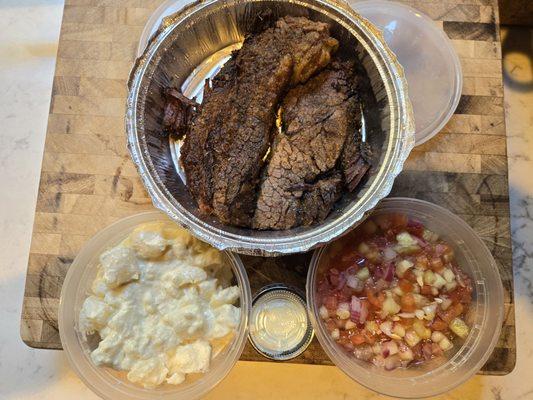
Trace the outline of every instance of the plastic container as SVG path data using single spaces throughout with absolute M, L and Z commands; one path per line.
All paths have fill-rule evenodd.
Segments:
M 234 273 L 234 278 L 240 289 L 241 320 L 233 341 L 219 354 L 212 360 L 209 372 L 187 380 L 181 385 L 162 385 L 154 389 L 146 389 L 127 380 L 124 373 L 108 368 L 94 365 L 89 355 L 95 344 L 87 343 L 85 336 L 78 329 L 78 319 L 80 310 L 89 288 L 96 275 L 99 255 L 108 248 L 117 245 L 137 226 L 146 222 L 163 221 L 173 222 L 159 212 L 147 212 L 123 219 L 105 228 L 91 239 L 80 252 L 70 267 L 62 287 L 59 309 L 59 332 L 64 350 L 73 369 L 87 386 L 102 398 L 115 400 L 128 399 L 197 399 L 206 393 L 216 385 L 226 376 L 240 356 L 246 343 L 248 322 L 252 303 L 250 286 L 245 269 L 239 257 L 230 253 L 225 253 Z
M 282 361 L 293 359 L 305 351 L 313 339 L 313 329 L 310 322 L 304 296 L 300 291 L 280 283 L 276 283 L 264 287 L 254 296 L 249 329 L 249 341 L 258 353 L 271 360 Z
M 433 396 L 446 392 L 466 381 L 482 367 L 494 349 L 500 334 L 504 310 L 503 289 L 497 266 L 490 252 L 470 226 L 457 216 L 439 206 L 421 200 L 405 198 L 391 198 L 383 200 L 373 212 L 372 216 L 394 212 L 402 213 L 420 221 L 429 229 L 438 234 L 454 248 L 457 264 L 472 278 L 473 290 L 473 301 L 466 320 L 471 329 L 469 334 L 460 347 L 456 345 L 456 352 L 441 362 L 434 361 L 423 364 L 419 367 L 401 368 L 389 371 L 378 368 L 367 362 L 360 361 L 351 356 L 331 339 L 318 314 L 318 308 L 316 304 L 316 282 L 319 269 L 330 267 L 321 262 L 321 257 L 331 244 L 314 252 L 308 274 L 306 290 L 310 317 L 318 340 L 332 361 L 350 377 L 361 384 L 380 393 L 400 398 L 415 398 Z
M 358 12 L 382 30 L 385 41 L 396 55 L 404 70 L 408 84 L 409 96 L 413 107 L 416 131 L 415 133 L 416 145 L 420 145 L 435 136 L 444 126 L 452 116 L 460 100 L 463 82 L 461 64 L 451 42 L 445 32 L 437 27 L 435 21 L 415 9 L 405 5 L 389 1 L 375 0 L 361 2 L 350 0 L 350 5 Z

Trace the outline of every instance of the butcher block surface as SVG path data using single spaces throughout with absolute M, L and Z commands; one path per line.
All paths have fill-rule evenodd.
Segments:
M 67 0 L 64 10 L 31 247 L 30 251 L 21 324 L 21 336 L 25 343 L 35 348 L 62 349 L 56 320 L 62 281 L 76 254 L 91 236 L 117 219 L 153 208 L 127 152 L 124 128 L 126 85 L 129 72 L 136 55 L 137 44 L 146 20 L 163 0 Z M 455 114 L 439 135 L 413 150 L 390 196 L 416 197 L 441 205 L 465 219 L 483 239 L 498 263 L 505 293 L 505 319 L 500 339 L 492 356 L 481 371 L 487 374 L 506 374 L 513 369 L 516 357 L 508 180 L 498 8 L 496 0 L 408 0 L 402 2 L 418 9 L 435 20 L 436 25 L 447 33 L 460 57 L 464 76 L 462 96 Z M 266 284 L 281 282 L 304 289 L 310 253 L 306 253 L 276 258 L 243 256 L 254 292 Z M 332 364 L 315 339 L 306 351 L 291 363 Z M 267 361 L 248 344 L 241 360 Z

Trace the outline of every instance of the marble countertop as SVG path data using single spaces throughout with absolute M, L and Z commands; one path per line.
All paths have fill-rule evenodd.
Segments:
M 0 137 L 0 186 L 5 188 L 0 203 L 0 319 L 0 399 L 92 399 L 96 398 L 70 370 L 63 352 L 30 349 L 23 344 L 19 336 L 19 325 L 24 283 L 47 119 L 63 4 L 63 0 L 1 0 L 0 5 L 0 76 L 0 119 L 2 126 Z M 533 146 L 533 93 L 521 90 L 519 85 L 506 85 L 505 98 L 506 103 L 513 244 L 514 250 L 517 341 L 518 351 L 516 369 L 504 377 L 478 376 L 441 398 L 452 399 L 533 399 L 533 381 L 531 377 L 533 354 L 533 343 L 527 335 L 533 328 L 533 181 L 531 177 Z M 239 362 L 229 376 L 207 398 L 270 399 L 291 393 L 291 398 L 377 398 L 375 394 L 350 381 L 334 367 Z M 531 71 L 524 56 L 517 54 L 505 59 L 504 65 L 510 79 L 517 82 L 531 80 Z

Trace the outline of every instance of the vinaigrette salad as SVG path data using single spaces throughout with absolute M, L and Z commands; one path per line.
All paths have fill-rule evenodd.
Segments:
M 457 340 L 466 338 L 470 329 L 464 320 L 473 297 L 471 279 L 462 271 L 455 261 L 453 248 L 435 233 L 425 228 L 420 222 L 413 220 L 402 214 L 378 215 L 368 220 L 359 228 L 333 245 L 328 254 L 326 268 L 321 270 L 318 279 L 319 314 L 326 326 L 331 338 L 358 359 L 370 362 L 387 370 L 414 365 L 444 356 L 452 350 Z

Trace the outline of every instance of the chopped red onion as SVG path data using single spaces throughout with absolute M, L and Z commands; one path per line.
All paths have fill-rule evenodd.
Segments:
M 396 355 L 388 357 L 387 357 L 384 362 L 384 366 L 385 370 L 389 370 L 387 371 L 393 370 L 401 366 L 401 362 L 400 358 Z
M 375 284 L 375 290 L 378 292 L 388 287 L 389 285 L 389 284 L 386 280 L 382 279 L 379 279 Z
M 435 251 L 436 255 L 441 256 L 446 250 L 447 248 L 448 247 L 440 243 L 435 246 Z
M 433 354 L 432 344 L 430 343 L 425 343 L 422 347 L 422 353 L 423 357 L 427 360 L 431 359 Z
M 368 305 L 356 296 L 352 296 L 350 308 L 350 319 L 354 322 L 362 324 L 365 322 L 368 316 Z
M 341 272 L 338 276 L 338 282 L 335 289 L 340 290 L 345 286 L 346 282 L 346 277 L 344 273 L 345 272 Z
M 412 235 L 412 237 L 414 237 L 420 247 L 424 248 L 425 247 L 428 245 L 427 241 L 415 235 Z
M 391 247 L 386 247 L 384 250 L 384 257 L 385 261 L 390 261 L 394 259 L 397 255 L 397 252 Z
M 393 341 L 382 342 L 382 353 L 383 357 L 387 358 L 391 355 L 394 355 L 398 353 L 398 345 Z
M 363 283 L 354 275 L 348 275 L 346 278 L 346 285 L 351 288 L 357 291 L 359 291 L 362 289 L 363 285 Z
M 357 271 L 357 269 L 353 266 L 350 267 L 345 270 L 345 274 L 348 276 L 349 275 L 355 275 Z
M 395 267 L 393 263 L 390 263 L 386 264 L 383 276 L 383 279 L 388 282 L 390 282 L 393 280 L 395 273 Z

